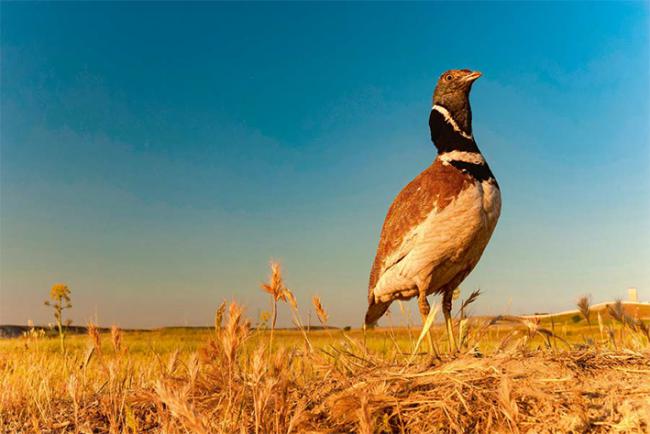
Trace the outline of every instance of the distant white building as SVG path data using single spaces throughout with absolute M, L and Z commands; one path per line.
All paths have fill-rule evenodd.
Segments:
M 629 288 L 628 289 L 628 301 L 633 302 L 638 302 L 638 295 L 637 288 L 633 287 Z

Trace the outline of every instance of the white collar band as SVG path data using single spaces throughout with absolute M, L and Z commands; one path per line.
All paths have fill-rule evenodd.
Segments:
M 453 151 L 449 152 L 441 153 L 438 157 L 444 164 L 448 164 L 453 161 L 459 161 L 479 165 L 485 165 L 485 160 L 480 152 Z

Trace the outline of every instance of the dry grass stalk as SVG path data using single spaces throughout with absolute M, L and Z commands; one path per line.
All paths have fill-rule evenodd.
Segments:
M 122 331 L 118 326 L 114 325 L 111 328 L 111 342 L 115 353 L 120 353 L 122 350 L 122 344 L 123 336 Z
M 215 313 L 214 324 L 214 328 L 216 333 L 220 333 L 222 326 L 226 308 L 226 303 L 224 300 L 219 306 L 216 310 Z
M 320 322 L 324 326 L 328 325 L 327 324 L 328 319 L 328 315 L 327 313 L 323 307 L 320 299 L 317 295 L 312 298 L 312 303 L 314 307 Z
M 609 314 L 614 320 L 620 324 L 619 331 L 618 342 L 616 342 L 615 336 L 613 331 L 609 331 L 609 336 L 615 347 L 618 348 L 624 345 L 625 335 L 625 329 L 629 328 L 633 335 L 631 339 L 638 340 L 640 335 L 645 337 L 650 341 L 650 336 L 646 325 L 641 320 L 632 318 L 625 310 L 621 300 L 617 300 L 613 305 L 606 305 Z
M 559 336 L 553 331 L 541 326 L 541 322 L 539 318 L 533 318 L 533 319 L 508 315 L 503 315 L 493 318 L 488 325 L 494 325 L 500 322 L 518 323 L 525 326 L 526 334 L 520 342 L 525 345 L 528 341 L 530 339 L 537 335 L 544 338 L 548 347 L 552 347 L 551 339 L 560 341 L 566 345 L 569 350 L 571 346 L 566 340 Z M 513 330 L 510 334 L 506 336 L 499 346 L 500 350 L 505 349 L 512 340 L 519 335 L 519 330 Z
M 577 302 L 577 306 L 580 312 L 587 322 L 589 326 L 591 325 L 590 316 L 590 301 L 588 296 L 581 296 Z
M 372 434 L 374 431 L 374 423 L 371 412 L 369 404 L 369 399 L 367 391 L 363 391 L 361 395 L 359 401 L 359 407 L 356 413 L 358 418 L 359 424 L 359 428 L 358 432 L 361 434 Z
M 162 371 L 151 369 L 147 358 L 137 372 L 138 363 L 132 350 L 120 357 L 104 354 L 105 370 L 93 365 L 83 368 L 66 362 L 63 355 L 24 350 L 14 361 L 0 358 L 0 432 L 78 431 L 83 432 L 260 432 L 517 432 L 648 432 L 650 417 L 643 410 L 650 399 L 650 359 L 646 350 L 611 352 L 601 350 L 551 352 L 518 347 L 507 353 L 487 354 L 480 358 L 467 354 L 442 359 L 434 365 L 418 363 L 404 367 L 405 358 L 350 344 L 340 348 L 331 343 L 331 357 L 319 352 L 301 352 L 283 347 L 268 355 L 265 344 L 247 339 L 250 332 L 240 306 L 230 305 L 222 334 L 209 333 L 210 341 L 200 356 L 175 351 L 165 358 Z M 519 327 L 519 337 L 527 335 L 528 326 L 514 321 L 505 323 Z M 27 364 L 25 357 L 37 357 Z M 629 345 L 632 340 L 617 343 Z
M 461 306 L 459 310 L 460 314 L 460 318 L 462 319 L 466 318 L 466 310 L 468 306 L 476 301 L 481 294 L 481 293 L 480 289 L 476 289 L 478 290 L 473 291 L 468 298 L 461 303 Z
M 187 374 L 189 378 L 189 382 L 190 386 L 195 386 L 198 376 L 200 367 L 198 354 L 195 352 L 189 356 L 187 363 Z
M 73 408 L 74 421 L 75 431 L 78 431 L 79 421 L 79 405 L 80 393 L 78 381 L 77 377 L 73 373 L 69 378 L 67 384 L 67 391 L 69 395 L 72 400 Z
M 636 322 L 631 316 L 626 313 L 621 300 L 616 300 L 613 306 L 611 305 L 607 305 L 608 312 L 616 321 L 620 323 L 623 328 L 627 326 L 634 331 L 636 331 Z
M 300 317 L 300 314 L 298 310 L 298 304 L 296 299 L 292 291 L 285 287 L 284 293 L 291 309 L 292 319 L 294 324 L 300 331 L 303 337 L 306 347 L 308 351 L 312 351 L 313 347 Z
M 166 386 L 163 382 L 158 381 L 155 386 L 155 391 L 158 397 L 167 407 L 173 416 L 179 420 L 184 428 L 193 433 L 200 434 L 206 434 L 211 431 L 209 429 L 209 424 L 207 420 L 193 408 L 188 399 L 189 387 L 185 386 L 180 388 L 174 388 Z
M 604 325 L 601 314 L 599 311 L 597 316 L 599 328 L 601 339 L 602 340 L 604 340 Z
M 639 331 L 643 333 L 648 341 L 649 344 L 650 342 L 650 327 L 641 319 L 637 319 L 636 322 L 637 327 Z
M 469 323 L 467 318 L 465 318 L 460 320 L 459 325 L 459 331 L 458 344 L 460 349 L 464 348 L 467 339 L 468 333 L 468 327 Z
M 284 292 L 284 294 L 291 308 L 296 311 L 298 310 L 298 306 L 297 301 L 294 295 L 289 289 L 285 287 Z
M 500 382 L 498 393 L 498 401 L 500 405 L 500 409 L 507 419 L 509 431 L 517 433 L 519 432 L 517 422 L 519 414 L 519 410 L 516 402 L 512 396 L 512 384 L 507 376 L 503 376 Z
M 272 320 L 270 337 L 269 342 L 269 348 L 273 349 L 273 339 L 277 318 L 277 305 L 278 301 L 287 301 L 286 292 L 286 288 L 284 284 L 280 264 L 271 260 L 271 275 L 268 283 L 262 283 L 261 288 L 266 292 L 270 294 L 272 299 Z
M 229 315 L 224 332 L 221 337 L 221 341 L 224 355 L 229 366 L 234 366 L 237 351 L 248 336 L 249 330 L 248 324 L 243 317 L 243 307 L 234 302 L 229 305 Z
M 93 322 L 89 322 L 87 326 L 87 333 L 93 345 L 95 352 L 98 356 L 102 356 L 101 343 L 101 337 L 99 332 L 96 326 Z
M 498 345 L 502 328 L 509 342 L 501 345 L 507 352 L 482 348 L 483 354 L 467 353 L 410 364 L 415 356 L 400 352 L 399 344 L 408 349 L 407 331 L 401 331 L 401 343 L 393 331 L 373 330 L 369 346 L 358 344 L 354 331 L 342 335 L 346 340 L 317 338 L 324 351 L 302 351 L 288 340 L 272 352 L 264 341 L 253 339 L 242 307 L 234 303 L 224 308 L 219 333 L 206 333 L 208 341 L 198 355 L 173 340 L 163 355 L 152 349 L 140 354 L 136 344 L 127 352 L 104 354 L 101 364 L 88 364 L 96 345 L 89 346 L 83 363 L 86 338 L 70 338 L 68 353 L 41 351 L 42 341 L 25 351 L 20 340 L 19 351 L 0 351 L 0 432 L 162 432 L 166 433 L 383 432 L 649 432 L 650 423 L 650 389 L 650 362 L 646 323 L 635 318 L 636 335 L 611 343 L 624 351 L 611 351 L 604 347 L 552 351 L 539 343 L 555 335 L 539 322 L 515 317 L 500 317 L 472 333 L 471 319 L 460 320 L 470 345 Z M 425 322 L 419 342 L 432 327 L 439 305 L 435 305 Z M 395 351 L 376 346 L 388 333 L 395 342 Z M 296 298 L 284 292 L 296 316 Z M 125 333 L 125 343 L 137 335 Z M 611 328 L 601 319 L 603 331 Z
M 280 264 L 272 261 L 270 265 L 271 267 L 271 275 L 268 283 L 262 283 L 261 288 L 266 292 L 270 294 L 275 301 L 281 300 L 286 301 L 285 290 L 285 286 L 283 280 Z

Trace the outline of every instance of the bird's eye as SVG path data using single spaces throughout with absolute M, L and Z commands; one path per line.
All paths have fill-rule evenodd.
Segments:
M 452 76 L 451 75 L 447 75 L 446 78 L 447 81 L 451 81 L 452 80 Z

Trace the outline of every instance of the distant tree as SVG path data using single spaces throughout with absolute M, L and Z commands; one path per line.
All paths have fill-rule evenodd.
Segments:
M 72 322 L 69 320 L 63 320 L 63 311 L 72 307 L 70 296 L 71 292 L 67 285 L 61 283 L 53 285 L 50 291 L 50 300 L 45 300 L 45 305 L 53 307 L 56 324 L 60 341 L 61 352 L 65 352 L 64 341 L 65 336 L 63 327 L 65 323 L 66 327 Z

